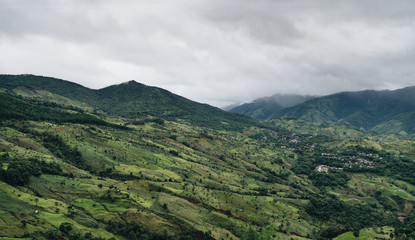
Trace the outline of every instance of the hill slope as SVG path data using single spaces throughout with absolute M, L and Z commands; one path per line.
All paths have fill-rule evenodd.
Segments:
M 305 120 L 318 122 L 326 124 L 347 123 L 367 131 L 376 130 L 376 131 L 394 133 L 405 132 L 410 134 L 415 132 L 415 122 L 412 117 L 415 112 L 415 87 L 409 87 L 393 91 L 371 91 L 371 90 L 356 92 L 345 92 L 317 98 L 287 109 L 282 110 L 273 116 L 275 117 L 286 118 L 297 118 Z
M 337 236 L 342 240 L 360 230 L 367 239 L 388 239 L 391 232 L 398 238 L 414 234 L 415 194 L 415 145 L 407 136 L 366 134 L 346 125 L 329 127 L 297 120 L 274 120 L 270 122 L 275 127 L 263 128 L 243 123 L 240 129 L 222 129 L 207 127 L 181 120 L 160 120 L 158 116 L 142 114 L 139 119 L 111 114 L 111 100 L 123 103 L 127 110 L 133 109 L 123 95 L 129 91 L 120 86 L 114 86 L 98 92 L 75 86 L 74 91 L 92 91 L 89 103 L 81 102 L 82 98 L 71 98 L 34 87 L 24 87 L 20 85 L 4 90 L 0 97 L 0 238 L 63 239 L 95 240 L 158 239 L 180 240 L 197 239 L 236 239 L 248 240 L 271 239 L 332 239 Z M 130 86 L 126 84 L 135 94 L 142 85 Z M 109 110 L 105 115 L 91 104 Z M 400 222 L 397 217 L 407 217 L 408 221 Z M 68 84 L 52 80 L 54 84 Z M 52 89 L 53 85 L 42 89 Z
M 279 111 L 285 108 L 291 107 L 298 104 L 302 103 L 315 97 L 310 96 L 296 95 L 276 94 L 274 96 L 257 99 L 250 103 L 246 103 L 239 106 L 234 107 L 227 111 L 244 114 L 261 120 L 268 120 Z
M 103 111 L 111 115 L 132 118 L 137 118 L 146 115 L 150 115 L 169 120 L 183 120 L 201 126 L 208 126 L 223 129 L 236 128 L 240 128 L 246 125 L 254 125 L 258 126 L 263 125 L 258 121 L 246 116 L 234 113 L 229 113 L 218 108 L 192 101 L 160 88 L 147 86 L 133 81 L 96 90 L 86 88 L 80 85 L 59 79 L 30 75 L 0 75 L 0 88 L 6 89 L 19 95 L 27 97 L 38 98 L 47 101 L 65 98 L 69 100 L 65 101 L 70 105 L 75 101 L 80 107 L 85 109 L 92 108 L 96 111 Z M 42 91 L 47 91 L 47 93 L 42 96 Z

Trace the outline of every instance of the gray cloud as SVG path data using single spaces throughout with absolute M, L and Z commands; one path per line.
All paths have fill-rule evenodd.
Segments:
M 146 84 L 164 88 L 194 100 L 220 106 L 279 93 L 326 94 L 348 90 L 399 88 L 414 84 L 415 66 L 415 2 L 411 0 L 392 1 L 380 0 L 294 0 L 290 1 L 268 0 L 161 0 L 144 1 L 123 0 L 119 1 L 43 0 L 34 2 L 29 0 L 0 0 L 0 73 L 29 73 L 52 76 L 74 81 L 92 88 L 99 88 L 133 79 Z
M 42 1 L 36 4 L 30 1 L 10 1 L 6 0 L 0 7 L 1 14 L 0 17 L 0 27 L 1 31 L 0 35 L 8 37 L 23 38 L 36 36 L 52 38 L 62 41 L 77 42 L 96 41 L 97 38 L 104 37 L 108 31 L 113 34 L 122 34 L 119 30 L 116 20 L 112 18 L 108 15 L 102 14 L 96 11 L 91 11 L 84 5 L 76 8 L 74 4 L 69 4 L 63 1 Z

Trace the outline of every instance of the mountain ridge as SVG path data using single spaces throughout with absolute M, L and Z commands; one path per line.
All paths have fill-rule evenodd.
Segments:
M 381 90 L 383 91 L 368 90 L 353 92 L 343 92 L 317 98 L 308 101 L 290 108 L 284 109 L 273 115 L 273 118 L 297 118 L 309 121 L 314 121 L 329 125 L 341 123 L 348 123 L 361 129 L 366 131 L 370 131 L 380 129 L 380 125 L 399 120 L 405 123 L 398 129 L 383 129 L 382 132 L 398 133 L 401 132 L 413 133 L 415 123 L 404 116 L 415 112 L 415 86 L 394 90 Z
M 68 98 L 85 103 L 110 114 L 125 117 L 134 118 L 138 118 L 143 115 L 151 115 L 171 120 L 181 119 L 196 124 L 203 126 L 213 125 L 211 120 L 221 123 L 216 127 L 227 128 L 238 128 L 245 124 L 250 124 L 259 126 L 263 124 L 252 118 L 239 114 L 227 112 L 215 107 L 193 101 L 172 93 L 170 91 L 160 88 L 146 85 L 133 80 L 99 89 L 90 89 L 78 84 L 55 78 L 31 75 L 0 75 L 0 88 L 5 88 L 12 92 L 15 88 L 20 87 L 37 88 L 49 91 Z
M 315 96 L 302 95 L 290 94 L 274 94 L 273 96 L 260 98 L 253 101 L 249 103 L 246 103 L 239 105 L 227 110 L 227 111 L 244 114 L 264 121 L 267 120 L 271 120 L 273 115 L 277 112 L 281 110 L 304 102 L 310 99 L 315 98 Z

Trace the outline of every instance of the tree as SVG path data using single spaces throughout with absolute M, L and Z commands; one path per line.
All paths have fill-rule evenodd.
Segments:
M 134 240 L 138 240 L 138 239 L 134 231 L 130 231 L 128 234 L 128 239 Z
M 354 229 L 353 230 L 353 234 L 356 238 L 359 237 L 360 231 L 360 230 L 356 228 Z
M 59 230 L 63 233 L 67 234 L 68 233 L 72 230 L 72 224 L 68 223 L 69 222 L 65 222 L 63 223 L 59 226 Z
M 23 228 L 25 228 L 27 224 L 26 220 L 21 220 L 21 222 L 23 226 Z

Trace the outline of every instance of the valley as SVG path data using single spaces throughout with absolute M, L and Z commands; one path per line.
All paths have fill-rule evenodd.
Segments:
M 415 201 L 415 144 L 411 133 L 404 134 L 366 132 L 349 124 L 327 125 L 295 119 L 274 119 L 268 122 L 263 122 L 235 113 L 229 113 L 207 105 L 196 103 L 166 91 L 131 82 L 98 90 L 93 90 L 61 80 L 29 75 L 1 75 L 0 80 L 0 156 L 2 167 L 0 173 L 0 239 L 248 239 L 355 239 L 409 239 L 415 237 L 414 205 Z

